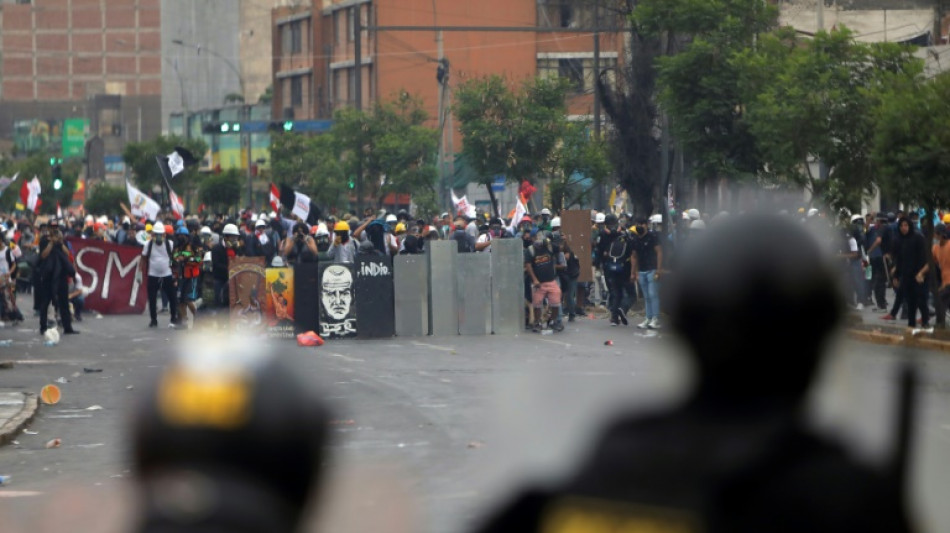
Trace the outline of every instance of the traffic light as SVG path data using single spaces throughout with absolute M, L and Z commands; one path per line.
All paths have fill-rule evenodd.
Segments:
M 350 179 L 348 182 L 348 188 L 350 189 L 354 189 L 355 187 L 355 183 L 353 179 Z
M 203 124 L 202 128 L 202 132 L 206 134 L 240 134 L 242 129 L 242 123 L 237 121 L 224 121 L 220 122 L 211 122 Z
M 267 128 L 269 132 L 276 133 L 288 133 L 293 132 L 295 125 L 294 120 L 286 120 L 282 121 L 272 121 L 268 124 Z
M 284 121 L 283 124 L 283 130 L 287 132 L 292 131 L 294 125 L 293 121 Z
M 62 168 L 60 164 L 55 164 L 52 169 L 53 188 L 57 191 L 61 189 L 63 184 L 62 179 Z

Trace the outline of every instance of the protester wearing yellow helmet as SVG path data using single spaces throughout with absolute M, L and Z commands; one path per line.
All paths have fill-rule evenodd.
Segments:
M 357 250 L 355 243 L 351 240 L 350 233 L 350 226 L 346 221 L 340 220 L 334 226 L 335 237 L 333 243 L 327 252 L 331 260 L 335 263 L 354 263 L 355 257 Z

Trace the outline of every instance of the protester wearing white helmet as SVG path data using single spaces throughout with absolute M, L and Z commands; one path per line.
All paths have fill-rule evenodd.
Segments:
M 214 281 L 214 293 L 216 307 L 225 308 L 229 307 L 228 278 L 228 264 L 231 257 L 244 256 L 244 242 L 240 238 L 240 233 L 236 225 L 228 222 L 223 228 L 221 241 L 211 249 L 211 263 L 212 277 Z
M 595 215 L 594 219 L 594 223 L 600 225 L 605 223 L 605 218 L 606 218 L 604 213 L 599 212 Z
M 556 217 L 552 218 L 551 223 L 552 230 L 558 230 L 561 226 L 561 218 L 559 217 Z
M 691 220 L 697 220 L 701 219 L 701 215 L 698 209 L 692 208 L 694 209 L 689 209 L 687 212 L 688 218 Z
M 157 296 L 160 290 L 169 303 L 171 322 L 168 326 L 173 329 L 179 324 L 178 315 L 177 292 L 171 268 L 173 243 L 165 238 L 165 225 L 159 221 L 152 226 L 152 238 L 143 248 L 141 255 L 145 257 L 146 261 L 139 261 L 136 273 L 136 281 L 140 283 L 142 279 L 142 263 L 148 263 L 148 270 L 147 291 L 150 320 L 148 327 L 153 328 L 158 326 L 157 317 Z

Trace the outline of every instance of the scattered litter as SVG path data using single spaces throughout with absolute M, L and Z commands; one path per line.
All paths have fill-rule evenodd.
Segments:
M 402 448 L 406 447 L 406 444 L 404 443 L 398 443 L 397 446 L 398 448 Z
M 102 406 L 98 405 L 93 405 L 86 408 L 84 409 L 87 411 L 93 411 L 102 410 L 103 408 Z
M 128 390 L 133 390 L 134 388 L 134 386 L 132 385 L 130 385 L 125 388 Z
M 70 376 L 73 378 L 78 378 L 81 374 L 79 372 L 75 372 Z
M 592 313 L 591 312 L 588 316 L 588 319 L 593 320 L 595 320 L 595 315 Z
M 70 447 L 77 448 L 95 448 L 105 446 L 105 444 L 103 443 L 94 443 L 92 444 L 83 444 L 73 445 Z
M 475 449 L 480 448 L 484 446 L 484 443 L 479 441 L 473 441 L 469 443 L 468 443 L 467 447 L 470 449 Z
M 10 442 L 15 446 L 19 446 L 20 444 L 18 440 L 14 440 Z
M 100 373 L 104 370 L 101 369 L 93 368 L 83 368 L 83 372 L 86 373 Z
M 7 347 L 12 346 L 13 342 L 12 339 L 6 339 L 8 340 L 4 340 L 0 341 L 0 347 Z
M 33 431 L 28 429 L 24 429 L 23 432 L 24 434 L 29 435 L 37 435 L 38 433 L 37 431 Z
M 68 383 L 68 380 L 64 377 L 60 377 L 53 381 L 60 384 L 64 384 Z
M 59 402 L 61 397 L 61 393 L 58 387 L 50 384 L 43 387 L 40 392 L 40 397 L 43 402 L 48 405 L 54 405 Z
M 95 318 L 98 319 L 103 319 L 103 315 L 97 312 L 95 314 Z
M 298 346 L 321 346 L 325 343 L 324 339 L 317 334 L 313 331 L 309 331 L 297 335 L 297 340 Z
M 51 329 L 47 329 L 44 335 L 45 340 L 44 344 L 47 346 L 54 346 L 58 344 L 60 340 L 60 335 L 57 329 L 53 328 Z
M 117 478 L 121 478 L 125 477 L 121 474 L 117 474 L 116 475 L 112 475 L 109 477 L 114 479 Z
M 11 369 L 15 366 L 13 361 L 3 361 L 5 362 L 0 362 L 0 369 Z
M 613 346 L 613 344 L 614 344 L 612 340 L 608 340 L 604 342 L 605 347 L 606 346 Z
M 58 448 L 62 445 L 62 440 L 58 438 L 51 440 L 47 442 L 45 446 L 47 449 Z
M 553 334 L 553 330 L 551 329 L 544 329 L 541 331 L 541 335 L 551 335 Z
M 12 479 L 11 476 L 0 476 L 0 485 L 8 485 Z

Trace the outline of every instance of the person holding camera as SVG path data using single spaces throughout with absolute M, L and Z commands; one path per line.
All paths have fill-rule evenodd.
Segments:
M 289 264 L 312 263 L 316 263 L 318 258 L 319 253 L 315 239 L 309 235 L 308 229 L 306 224 L 302 222 L 298 222 L 294 227 L 292 233 L 284 241 L 281 251 L 281 255 L 284 256 Z
M 69 252 L 57 220 L 53 219 L 49 223 L 48 235 L 43 237 L 40 242 L 39 284 L 37 297 L 39 301 L 38 311 L 40 320 L 40 334 L 44 334 L 49 327 L 48 318 L 48 306 L 55 301 L 59 311 L 60 319 L 65 334 L 78 334 L 79 332 L 73 329 L 69 304 L 68 281 L 76 275 L 76 271 L 72 263 Z

